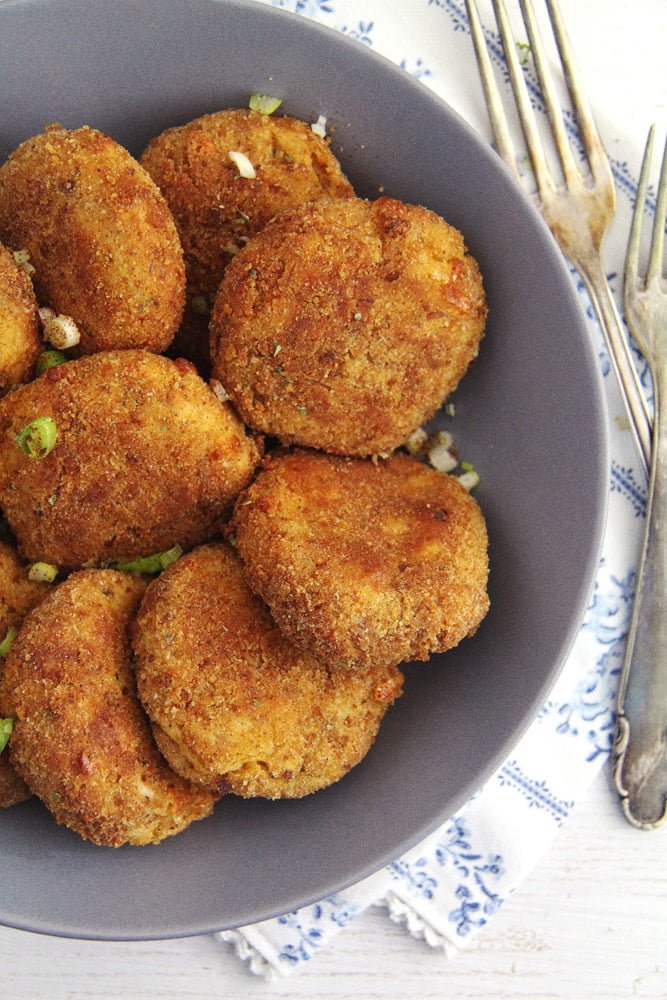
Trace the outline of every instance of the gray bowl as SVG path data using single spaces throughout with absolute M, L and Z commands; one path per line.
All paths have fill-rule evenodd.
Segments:
M 605 510 L 607 467 L 604 409 L 596 364 L 569 274 L 544 224 L 492 152 L 454 112 L 415 80 L 355 41 L 282 11 L 245 2 L 194 0 L 5 0 L 0 5 L 0 91 L 5 97 L 0 125 L 0 157 L 50 122 L 98 127 L 138 154 L 152 135 L 210 110 L 244 105 L 256 90 L 283 96 L 285 112 L 312 122 L 322 113 L 335 129 L 334 148 L 359 193 L 372 198 L 380 188 L 407 201 L 425 204 L 462 230 L 483 271 L 490 307 L 488 332 L 478 361 L 458 389 L 453 429 L 459 447 L 483 475 L 476 494 L 488 520 L 491 545 L 491 611 L 476 636 L 431 664 L 408 667 L 406 693 L 390 713 L 368 758 L 338 784 L 305 800 L 277 802 L 222 800 L 212 818 L 157 846 L 111 850 L 91 846 L 57 825 L 35 800 L 2 812 L 0 819 L 0 921 L 15 927 L 61 935 L 113 939 L 142 939 L 188 935 L 252 922 L 305 904 L 366 876 L 422 839 L 464 803 L 503 760 L 539 709 L 575 636 L 596 567 Z

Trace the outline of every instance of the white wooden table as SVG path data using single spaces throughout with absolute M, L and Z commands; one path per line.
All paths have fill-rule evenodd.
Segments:
M 481 998 L 606 1000 L 667 997 L 667 828 L 646 834 L 629 827 L 621 817 L 606 769 L 560 833 L 551 851 L 470 950 L 449 961 L 390 922 L 379 910 L 365 913 L 326 950 L 292 978 L 270 984 L 249 975 L 236 957 L 211 937 L 144 943 L 103 943 L 54 939 L 0 927 L 0 996 L 25 1000 L 83 1000 L 87 997 L 180 1000 L 209 997 L 233 998 L 282 996 L 332 1000 L 383 998 Z M 667 0 L 560 0 L 584 75 L 589 95 L 612 151 L 616 131 L 632 118 L 643 130 L 653 120 L 667 127 L 665 53 L 667 49 Z

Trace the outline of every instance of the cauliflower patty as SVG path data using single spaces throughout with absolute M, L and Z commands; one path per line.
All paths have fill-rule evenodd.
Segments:
M 369 751 L 387 708 L 401 692 L 402 675 L 393 667 L 351 672 L 336 670 L 294 647 L 280 632 L 262 602 L 249 591 L 239 560 L 228 545 L 219 544 L 200 547 L 178 561 L 148 587 L 133 630 L 139 695 L 153 723 L 156 742 L 173 768 L 186 777 L 216 791 L 230 791 L 245 797 L 291 798 L 303 796 L 336 782 Z
M 30 378 L 41 347 L 37 305 L 31 281 L 27 273 L 17 265 L 12 255 L 7 248 L 0 244 L 0 396 L 15 385 Z
M 39 796 L 58 821 L 100 846 L 156 843 L 211 813 L 216 797 L 171 772 L 152 741 L 150 726 L 136 696 L 127 629 L 144 592 L 146 582 L 129 574 L 108 570 L 85 570 L 72 575 L 43 601 L 26 621 L 9 654 L 0 686 L 0 714 L 16 717 L 10 743 L 11 761 L 33 792 Z
M 479 271 L 459 232 L 429 210 L 385 197 L 373 202 L 358 199 L 317 201 L 276 217 L 237 254 L 227 268 L 217 296 L 210 327 L 213 370 L 248 424 L 289 444 L 307 445 L 335 453 L 361 456 L 390 451 L 399 446 L 413 429 L 429 419 L 452 392 L 478 351 L 487 309 Z
M 237 502 L 230 527 L 252 589 L 266 601 L 281 629 L 299 645 L 330 665 L 365 668 L 428 658 L 432 652 L 444 652 L 475 631 L 487 611 L 487 527 L 478 506 L 457 480 L 400 453 L 376 464 L 369 460 L 341 458 L 314 452 L 299 451 L 266 459 L 263 469 Z
M 87 126 L 73 131 L 51 124 L 40 134 L 22 143 L 0 168 L 0 239 L 15 249 L 26 249 L 35 268 L 34 281 L 39 303 L 73 318 L 81 333 L 80 353 L 121 348 L 143 348 L 160 352 L 167 348 L 180 322 L 184 304 L 184 261 L 177 232 L 166 202 L 151 178 L 124 148 L 100 132 Z
M 144 351 L 99 352 L 58 366 L 0 400 L 0 502 L 25 559 L 45 561 L 66 568 L 149 555 L 179 544 L 185 549 L 213 537 L 222 514 L 248 481 L 260 457 L 260 445 L 250 436 L 228 403 L 221 403 L 188 361 L 181 363 Z M 52 449 L 45 457 L 27 455 L 20 445 L 27 428 L 43 425 L 48 420 Z
M 14 549 L 7 543 L 0 541 L 0 643 L 5 641 L 10 642 L 12 634 L 18 630 L 25 615 L 47 595 L 51 588 L 49 584 L 30 581 L 28 574 L 28 567 L 22 563 Z M 8 748 L 0 752 L 0 808 L 14 805 L 30 797 L 30 791 L 10 763 Z M 0 657 L 0 677 L 2 673 L 4 660 Z

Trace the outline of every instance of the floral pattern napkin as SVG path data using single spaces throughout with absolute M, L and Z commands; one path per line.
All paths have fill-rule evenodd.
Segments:
M 604 378 L 610 429 L 609 512 L 600 563 L 582 625 L 561 676 L 531 727 L 499 770 L 472 800 L 428 839 L 361 883 L 319 902 L 268 921 L 220 933 L 216 936 L 233 947 L 252 972 L 271 977 L 289 974 L 313 958 L 364 909 L 372 905 L 384 907 L 390 919 L 403 923 L 408 932 L 451 955 L 480 932 L 545 852 L 595 774 L 608 761 L 614 733 L 614 707 L 645 516 L 646 484 L 629 433 L 603 341 L 582 283 L 572 271 L 572 279 L 580 295 Z M 483 133 L 489 135 L 481 89 L 470 83 L 476 72 L 463 0 L 313 0 L 263 0 L 272 5 L 312 18 L 375 48 L 429 86 Z M 628 163 L 639 164 L 639 150 L 630 148 L 625 159 L 611 160 L 619 196 L 620 232 L 626 234 L 637 185 Z M 618 237 L 605 247 L 607 261 L 615 267 L 608 277 L 618 298 L 624 246 Z M 493 60 L 503 67 L 502 47 L 495 33 L 487 31 Z M 528 70 L 534 106 L 543 115 L 539 87 Z M 650 399 L 650 378 L 638 354 L 637 364 Z

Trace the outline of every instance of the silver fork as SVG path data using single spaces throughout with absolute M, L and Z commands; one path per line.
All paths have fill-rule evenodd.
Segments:
M 664 149 L 646 276 L 640 277 L 639 260 L 640 240 L 652 153 L 654 130 L 652 126 L 647 140 L 625 263 L 624 304 L 629 326 L 648 364 L 654 383 L 655 413 L 653 435 L 653 452 L 647 504 L 647 529 L 637 580 L 635 602 L 618 697 L 618 717 L 614 775 L 626 817 L 636 826 L 652 830 L 667 818 L 667 289 L 663 280 L 664 234 L 667 217 L 667 141 Z
M 547 65 L 547 58 L 538 30 L 531 0 L 520 0 L 521 9 L 565 184 L 559 184 L 552 175 L 538 130 L 508 17 L 503 0 L 492 1 L 508 67 L 513 94 L 537 186 L 536 202 L 563 252 L 580 274 L 589 293 L 603 332 L 612 367 L 617 379 L 642 464 L 648 470 L 651 451 L 651 416 L 601 261 L 602 241 L 614 212 L 615 194 L 612 173 L 585 97 L 556 0 L 545 1 L 590 169 L 590 177 L 584 178 L 575 161 L 567 136 L 553 81 Z M 521 182 L 513 143 L 484 38 L 483 30 L 475 0 L 466 0 L 469 21 L 488 112 L 498 153 Z

